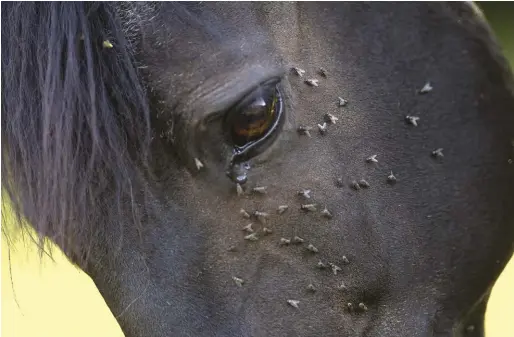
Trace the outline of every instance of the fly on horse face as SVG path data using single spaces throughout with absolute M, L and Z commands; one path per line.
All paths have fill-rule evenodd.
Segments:
M 512 75 L 483 17 L 468 3 L 210 2 L 162 3 L 18 3 L 2 3 L 2 180 L 17 213 L 43 238 L 52 239 L 74 263 L 91 276 L 126 336 L 355 336 L 378 337 L 419 336 L 483 336 L 484 312 L 491 288 L 513 252 L 514 232 L 514 90 Z

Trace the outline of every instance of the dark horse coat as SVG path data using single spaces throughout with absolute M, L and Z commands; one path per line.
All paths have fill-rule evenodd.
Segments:
M 340 3 L 336 2 L 214 3 L 2 3 L 2 182 L 16 209 L 42 236 L 51 238 L 71 260 L 91 276 L 127 336 L 482 336 L 483 316 L 490 289 L 513 252 L 514 230 L 514 97 L 512 76 L 486 24 L 472 5 L 465 3 Z

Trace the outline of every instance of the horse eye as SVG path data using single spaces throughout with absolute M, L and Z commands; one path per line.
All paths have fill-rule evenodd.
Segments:
M 264 97 L 261 95 L 254 100 L 250 105 L 237 112 L 233 117 L 231 126 L 230 124 L 232 140 L 236 146 L 243 146 L 250 142 L 258 139 L 264 135 L 270 128 L 277 115 L 277 95 L 268 95 L 268 97 Z
M 246 159 L 256 155 L 255 151 L 262 150 L 262 146 L 270 140 L 277 133 L 283 117 L 283 103 L 281 93 L 276 82 L 260 86 L 236 105 L 234 108 L 228 111 L 225 118 L 224 125 L 229 141 L 234 147 L 234 153 L 236 156 L 246 154 Z

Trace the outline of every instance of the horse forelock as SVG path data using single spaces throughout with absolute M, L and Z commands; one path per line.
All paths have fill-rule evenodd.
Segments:
M 140 206 L 136 205 L 134 195 L 144 190 L 144 179 L 150 136 L 149 108 L 145 92 L 134 64 L 129 42 L 125 38 L 118 21 L 117 15 L 110 4 L 77 3 L 2 3 L 2 168 L 3 186 L 12 203 L 15 214 L 26 219 L 41 238 L 49 237 L 80 265 L 87 261 L 89 247 L 109 220 L 122 218 L 121 213 L 132 212 L 131 218 L 137 226 Z

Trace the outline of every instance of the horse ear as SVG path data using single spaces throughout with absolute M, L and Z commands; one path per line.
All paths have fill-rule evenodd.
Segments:
M 135 68 L 129 43 L 125 39 L 115 11 L 110 4 L 75 2 L 55 2 L 49 3 L 19 2 L 15 3 L 2 3 L 2 48 L 1 52 L 2 90 L 2 167 L 3 187 L 10 197 L 16 212 L 26 218 L 41 236 L 49 236 L 65 251 L 80 251 L 94 235 L 93 225 L 99 220 L 93 212 L 109 202 L 120 212 L 123 199 L 133 200 L 132 193 L 141 176 L 136 164 L 145 156 L 150 136 L 149 109 L 144 91 Z M 107 188 L 115 200 L 101 200 Z

